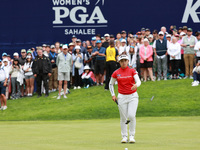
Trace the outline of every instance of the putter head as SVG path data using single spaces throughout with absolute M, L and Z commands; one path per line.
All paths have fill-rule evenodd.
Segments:
M 130 120 L 127 120 L 125 124 L 129 124 L 130 122 Z

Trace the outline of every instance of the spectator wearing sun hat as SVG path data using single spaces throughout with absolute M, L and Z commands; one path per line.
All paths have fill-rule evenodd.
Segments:
M 85 88 L 89 88 L 87 87 L 92 86 L 95 84 L 96 80 L 94 74 L 90 69 L 91 69 L 87 64 L 84 68 L 84 72 L 81 77 L 82 78 L 82 82 L 84 83 Z
M 183 37 L 182 42 L 180 43 L 184 50 L 184 54 L 185 70 L 185 78 L 188 78 L 190 75 L 190 79 L 193 79 L 192 75 L 193 76 L 192 70 L 193 72 L 194 58 L 195 54 L 194 47 L 197 42 L 197 41 L 196 37 L 192 35 L 193 32 L 191 28 L 188 28 L 187 31 L 187 35 Z

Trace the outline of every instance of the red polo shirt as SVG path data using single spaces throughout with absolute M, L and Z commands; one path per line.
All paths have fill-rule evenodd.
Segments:
M 133 91 L 132 89 L 131 91 L 131 86 L 132 88 L 133 84 L 135 84 L 135 80 L 133 76 L 137 74 L 137 72 L 135 70 L 128 67 L 124 69 L 120 68 L 113 73 L 112 76 L 113 78 L 117 79 L 118 83 L 118 92 L 121 94 L 127 95 L 135 93 L 137 90 L 137 89 Z

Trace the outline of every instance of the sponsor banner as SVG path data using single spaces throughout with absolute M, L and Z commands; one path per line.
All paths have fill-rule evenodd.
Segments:
M 147 0 L 140 1 L 134 0 L 60 0 L 22 0 L 18 1 L 14 0 L 2 0 L 0 7 L 0 15 L 1 19 L 0 28 L 0 52 L 7 50 L 11 52 L 18 51 L 22 48 L 28 48 L 43 44 L 51 44 L 57 41 L 63 43 L 67 43 L 71 42 L 72 34 L 83 40 L 91 39 L 91 37 L 97 34 L 101 34 L 102 36 L 106 33 L 115 34 L 123 30 L 136 32 L 143 27 L 150 28 L 151 31 L 155 29 L 159 30 L 161 26 L 166 26 L 168 30 L 171 24 L 177 27 L 186 25 L 187 26 L 193 28 L 193 31 L 200 30 L 200 0 L 155 0 L 151 1 Z

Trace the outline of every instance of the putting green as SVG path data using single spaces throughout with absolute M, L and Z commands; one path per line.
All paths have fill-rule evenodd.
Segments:
M 157 149 L 161 150 L 179 150 L 190 149 L 194 150 L 199 149 L 200 145 L 200 133 L 199 135 L 200 127 L 200 117 L 137 117 L 136 140 L 136 144 L 121 144 L 120 141 L 121 140 L 119 119 L 99 120 L 66 121 L 21 121 L 23 122 L 13 121 L 9 122 L 5 121 L 0 122 L 0 150 L 34 150 L 36 149 L 41 150 L 124 150 L 126 147 L 129 150 L 140 150 L 144 149 L 153 150 Z

